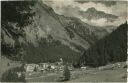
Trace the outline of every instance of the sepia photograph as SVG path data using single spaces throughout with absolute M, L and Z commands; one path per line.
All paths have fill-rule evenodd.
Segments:
M 0 34 L 0 48 L 0 82 L 3 83 L 12 82 L 12 83 L 16 82 L 29 83 L 33 82 L 36 83 L 40 82 L 42 83 L 49 82 L 53 83 L 54 82 L 80 83 L 81 82 L 85 83 L 92 82 L 113 82 L 117 83 L 118 82 L 127 83 L 127 74 L 128 68 L 127 70 L 128 58 L 127 59 L 128 51 L 128 44 L 127 40 L 128 32 L 128 1 L 126 0 L 4 0 L 0 1 Z

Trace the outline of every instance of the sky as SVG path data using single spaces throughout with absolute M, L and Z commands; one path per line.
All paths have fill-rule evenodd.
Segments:
M 111 0 L 107 1 L 94 1 L 94 0 L 92 1 L 88 0 L 90 1 L 84 0 L 49 0 L 45 1 L 47 0 L 43 0 L 44 3 L 53 8 L 56 13 L 60 15 L 64 15 L 70 17 L 75 17 L 79 18 L 83 21 L 87 23 L 92 24 L 99 26 L 104 26 L 115 25 L 117 26 L 125 22 L 128 17 L 127 18 L 128 14 L 127 12 L 128 10 L 127 4 L 128 2 L 124 1 L 109 1 Z M 119 18 L 113 22 L 105 22 L 108 21 L 104 18 L 103 18 L 96 20 L 90 20 L 90 21 L 82 17 L 79 13 L 79 11 L 85 11 L 89 8 L 90 8 L 93 7 L 99 11 L 102 11 L 108 14 L 112 14 L 118 16 Z

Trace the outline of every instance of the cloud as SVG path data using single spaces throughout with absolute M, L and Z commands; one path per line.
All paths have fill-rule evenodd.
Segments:
M 106 25 L 107 21 L 107 19 L 103 18 L 96 20 L 91 20 L 91 24 L 92 22 L 93 24 L 102 26 Z
M 116 1 L 107 1 L 103 0 L 105 1 L 101 0 L 103 1 L 95 0 L 73 0 L 75 1 L 82 4 L 85 3 L 87 3 L 93 1 L 95 3 L 101 3 L 107 6 L 111 6 L 116 5 Z
M 101 26 L 102 25 L 109 25 L 122 24 L 122 22 L 126 20 L 126 17 L 128 20 L 127 15 L 128 14 L 127 11 L 128 7 L 127 6 L 127 2 L 125 1 L 96 1 L 98 2 L 94 1 L 88 1 L 84 3 L 80 3 L 77 1 L 76 3 L 76 0 L 51 0 L 49 1 L 43 0 L 44 3 L 53 8 L 56 13 L 62 15 L 64 15 L 70 17 L 75 17 L 79 18 L 83 21 L 87 23 L 89 23 Z M 81 17 L 80 13 L 78 12 L 81 11 L 85 11 L 89 8 L 92 8 L 90 7 L 94 7 L 96 10 L 106 12 L 104 13 L 112 14 L 120 17 L 117 20 L 113 22 L 106 22 L 106 19 L 104 18 L 101 19 L 88 21 L 87 19 Z
M 113 25 L 118 26 L 126 21 L 127 20 L 125 20 L 121 18 L 120 18 L 113 22 L 108 22 L 106 18 L 100 18 L 102 19 L 88 21 L 90 25 L 91 24 L 98 26 L 109 26 Z
M 128 9 L 127 2 L 126 1 L 121 2 L 121 1 L 116 3 L 118 4 L 111 7 L 112 12 L 111 13 L 118 16 L 125 18 L 127 17 L 128 13 L 127 14 Z
M 61 15 L 70 16 L 77 16 L 76 12 L 77 13 L 78 13 L 79 7 L 76 6 L 76 2 L 73 1 L 75 0 L 65 0 L 67 1 L 63 0 L 51 0 L 49 1 L 43 0 L 45 4 L 46 4 L 54 9 L 55 12 Z

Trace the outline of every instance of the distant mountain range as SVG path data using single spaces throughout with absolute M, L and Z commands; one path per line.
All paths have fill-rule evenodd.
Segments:
M 94 7 L 90 7 L 92 8 L 89 8 L 85 11 L 80 11 L 80 15 L 84 18 L 88 19 L 89 20 L 97 20 L 103 18 L 107 19 L 108 22 L 112 22 L 117 19 L 118 19 L 118 16 L 117 16 L 110 14 L 104 13 L 106 12 L 96 10 Z

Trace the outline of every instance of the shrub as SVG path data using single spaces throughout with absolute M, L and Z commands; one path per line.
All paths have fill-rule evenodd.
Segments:
M 64 77 L 63 81 L 66 81 L 70 79 L 70 70 L 69 70 L 67 65 L 65 65 L 64 68 L 63 77 Z
M 37 72 L 37 67 L 36 68 L 35 66 L 34 71 Z
M 25 74 L 24 76 L 22 69 L 21 71 L 21 67 L 15 67 L 17 68 L 13 68 L 8 70 L 4 73 L 2 75 L 1 81 L 4 82 L 25 82 Z M 21 75 L 20 76 L 16 73 L 21 73 Z

